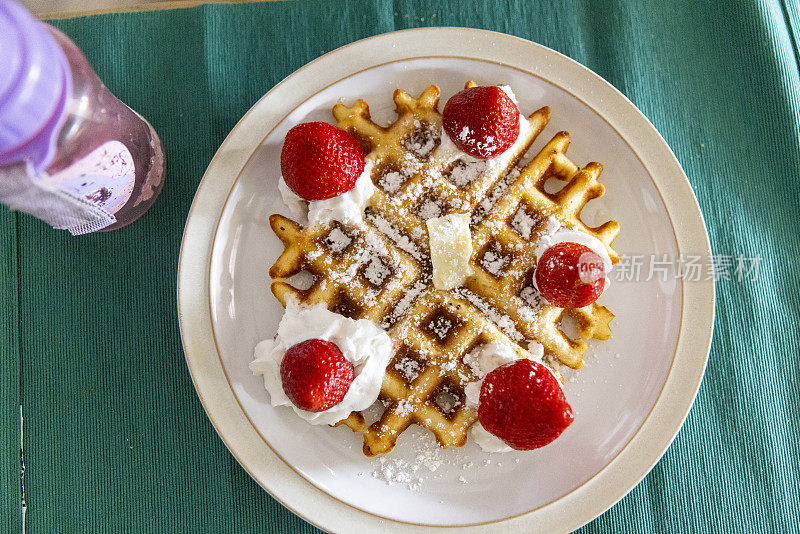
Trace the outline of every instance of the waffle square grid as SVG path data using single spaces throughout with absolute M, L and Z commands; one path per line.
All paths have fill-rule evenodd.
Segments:
M 375 421 L 367 421 L 364 414 L 355 411 L 341 423 L 364 435 L 364 454 L 371 456 L 391 451 L 400 435 L 413 423 L 431 430 L 442 447 L 464 445 L 469 427 L 477 420 L 477 410 L 465 402 L 464 386 L 476 378 L 463 358 L 476 347 L 494 341 L 509 343 L 524 358 L 527 341 L 542 343 L 547 357 L 573 368 L 580 368 L 587 338 L 609 339 L 612 312 L 596 303 L 580 309 L 560 309 L 545 303 L 532 284 L 536 243 L 553 223 L 597 237 L 605 245 L 614 264 L 620 257 L 610 246 L 620 229 L 615 220 L 590 229 L 579 218 L 585 203 L 604 194 L 604 186 L 597 181 L 603 165 L 593 162 L 580 169 L 566 157 L 570 134 L 559 131 L 527 164 L 517 165 L 549 121 L 550 111 L 546 106 L 532 113 L 504 165 L 491 165 L 461 157 L 453 161 L 439 155 L 443 119 L 438 111 L 439 87 L 431 85 L 416 99 L 399 89 L 394 92 L 397 120 L 385 128 L 371 121 L 368 103 L 358 99 L 351 108 L 339 103 L 332 110 L 339 127 L 353 134 L 373 164 L 372 179 L 377 189 L 364 212 L 365 225 L 333 223 L 305 228 L 282 215 L 270 215 L 270 226 L 283 243 L 284 251 L 270 270 L 272 292 L 284 306 L 291 297 L 306 305 L 321 304 L 346 317 L 371 320 L 385 329 L 394 343 L 394 356 L 386 370 L 379 396 L 382 412 Z M 472 273 L 463 286 L 447 292 L 433 288 L 426 219 L 452 213 L 469 213 L 473 246 Z M 570 338 L 559 326 L 566 316 L 574 320 L 580 337 Z M 293 278 L 301 273 L 311 274 L 310 286 L 302 290 Z M 565 184 L 556 193 L 547 193 L 544 184 L 552 178 Z

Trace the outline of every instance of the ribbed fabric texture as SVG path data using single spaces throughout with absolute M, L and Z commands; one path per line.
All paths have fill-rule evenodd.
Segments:
M 800 319 L 800 238 L 800 77 L 798 73 L 799 11 L 792 2 L 689 2 L 473 0 L 456 1 L 319 1 L 210 5 L 182 10 L 96 16 L 55 22 L 81 47 L 110 90 L 149 119 L 161 136 L 167 154 L 168 176 L 161 198 L 144 218 L 124 230 L 75 238 L 28 217 L 0 209 L 0 376 L 2 480 L 0 531 L 20 531 L 19 404 L 24 404 L 27 517 L 28 532 L 311 532 L 316 530 L 281 506 L 248 477 L 218 439 L 193 390 L 180 345 L 176 311 L 176 267 L 183 225 L 200 178 L 223 138 L 254 102 L 285 76 L 321 54 L 360 38 L 402 28 L 436 25 L 466 26 L 497 30 L 542 43 L 585 64 L 625 93 L 662 133 L 684 167 L 701 204 L 716 254 L 764 257 L 758 281 L 721 280 L 717 286 L 717 323 L 707 373 L 693 410 L 671 448 L 644 481 L 611 510 L 584 528 L 582 532 L 798 532 L 800 521 Z

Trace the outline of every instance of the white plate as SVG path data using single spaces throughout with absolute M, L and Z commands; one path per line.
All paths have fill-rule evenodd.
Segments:
M 572 60 L 534 43 L 497 33 L 458 28 L 399 31 L 356 42 L 319 58 L 279 83 L 242 118 L 215 155 L 199 187 L 187 221 L 180 258 L 178 300 L 181 330 L 188 366 L 207 414 L 229 449 L 251 476 L 277 499 L 310 522 L 332 531 L 370 531 L 379 525 L 385 531 L 442 526 L 504 530 L 573 530 L 605 511 L 630 490 L 658 460 L 679 429 L 699 387 L 708 354 L 714 317 L 714 282 L 687 283 L 675 278 L 648 277 L 647 261 L 640 282 L 614 283 L 600 301 L 616 314 L 609 342 L 591 341 L 586 365 L 564 389 L 576 413 L 576 421 L 554 445 L 533 452 L 487 455 L 471 442 L 463 448 L 441 451 L 442 466 L 433 471 L 424 466 L 412 474 L 419 487 L 383 482 L 380 461 L 363 457 L 360 437 L 346 428 L 311 427 L 286 408 L 271 408 L 262 383 L 247 368 L 257 341 L 273 336 L 283 310 L 269 291 L 268 269 L 283 249 L 265 222 L 269 213 L 288 213 L 277 192 L 280 148 L 287 129 L 306 120 L 332 121 L 330 109 L 340 99 L 366 98 L 379 122 L 392 118 L 391 92 L 400 86 L 415 95 L 433 82 L 442 88 L 442 103 L 470 78 L 481 84 L 510 83 L 525 114 L 549 104 L 553 119 L 533 147 L 538 150 L 558 130 L 569 130 L 572 141 L 568 154 L 574 162 L 602 161 L 606 196 L 587 205 L 583 219 L 590 224 L 616 218 L 623 228 L 613 247 L 623 254 L 708 256 L 710 249 L 704 223 L 688 181 L 667 145 L 643 115 L 612 86 Z M 433 440 L 421 431 L 406 432 L 384 462 L 413 461 Z

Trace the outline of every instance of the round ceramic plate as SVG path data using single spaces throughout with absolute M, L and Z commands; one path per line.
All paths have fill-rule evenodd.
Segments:
M 310 522 L 332 531 L 387 531 L 441 527 L 506 531 L 570 531 L 599 515 L 632 489 L 662 455 L 684 420 L 701 382 L 710 344 L 714 310 L 713 281 L 688 282 L 677 278 L 671 270 L 680 256 L 707 256 L 710 252 L 707 234 L 695 197 L 677 160 L 653 126 L 624 96 L 588 69 L 545 47 L 507 35 L 461 28 L 431 28 L 390 33 L 353 43 L 313 61 L 274 87 L 242 118 L 215 155 L 199 187 L 187 221 L 181 251 L 178 298 L 181 331 L 187 363 L 200 399 L 217 431 L 246 471 L 279 501 Z M 548 104 L 553 119 L 533 147 L 534 152 L 559 130 L 569 130 L 572 142 L 567 156 L 580 165 L 599 160 L 607 195 L 588 204 L 582 218 L 591 225 L 615 218 L 622 227 L 614 248 L 627 257 L 625 281 L 614 282 L 599 301 L 615 313 L 610 341 L 590 341 L 584 368 L 565 384 L 565 392 L 575 411 L 575 423 L 552 445 L 535 451 L 487 455 L 470 441 L 464 448 L 437 449 L 431 435 L 419 429 L 407 431 L 390 454 L 377 460 L 363 457 L 360 437 L 347 429 L 308 425 L 287 408 L 272 408 L 262 382 L 247 369 L 258 341 L 274 336 L 283 310 L 269 290 L 268 270 L 283 248 L 266 223 L 269 213 L 288 213 L 278 194 L 279 154 L 286 131 L 302 121 L 332 121 L 331 108 L 339 100 L 366 99 L 377 122 L 385 124 L 393 117 L 392 91 L 400 87 L 415 96 L 431 83 L 441 86 L 443 102 L 472 79 L 480 85 L 511 84 L 524 114 Z

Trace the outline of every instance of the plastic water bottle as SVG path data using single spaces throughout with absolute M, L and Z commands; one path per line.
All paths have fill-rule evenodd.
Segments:
M 21 6 L 11 0 L 0 0 L 0 201 L 11 208 L 29 213 L 44 220 L 56 228 L 68 229 L 73 235 L 119 228 L 136 220 L 151 207 L 163 187 L 165 162 L 162 145 L 152 126 L 142 117 L 114 96 L 97 76 L 77 46 L 60 31 L 37 20 Z

